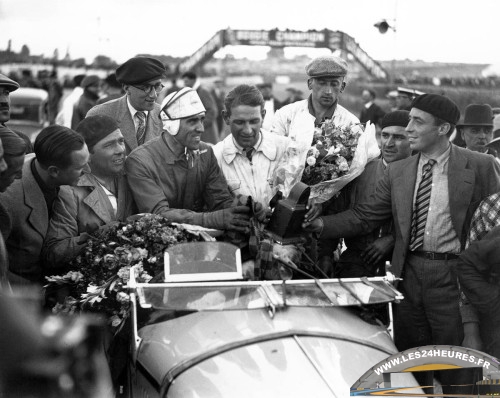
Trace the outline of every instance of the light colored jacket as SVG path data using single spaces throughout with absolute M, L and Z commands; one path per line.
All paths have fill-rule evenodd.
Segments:
M 42 253 L 42 258 L 46 269 L 56 268 L 70 261 L 79 254 L 86 244 L 86 240 L 81 240 L 81 234 L 86 233 L 90 234 L 98 230 L 101 226 L 116 221 L 125 221 L 127 217 L 134 213 L 134 205 L 131 191 L 129 189 L 125 175 L 117 176 L 117 210 L 115 214 L 107 195 L 103 189 L 92 174 L 86 173 L 80 179 L 77 186 L 61 186 L 59 194 L 59 198 L 54 202 L 53 211 Z
M 272 190 L 271 179 L 278 163 L 291 140 L 287 137 L 283 137 L 261 130 L 262 138 L 261 142 L 252 157 L 251 162 L 235 145 L 232 135 L 230 135 L 213 147 L 213 150 L 219 165 L 226 179 L 231 192 L 234 194 L 250 195 L 255 200 L 267 206 L 272 196 Z
M 274 121 L 272 125 L 271 132 L 281 135 L 285 135 L 297 141 L 311 144 L 314 136 L 315 121 L 315 117 L 310 114 L 308 106 L 308 98 L 285 106 L 279 109 L 275 114 Z M 359 122 L 358 118 L 339 104 L 338 103 L 332 118 L 335 125 L 348 127 Z

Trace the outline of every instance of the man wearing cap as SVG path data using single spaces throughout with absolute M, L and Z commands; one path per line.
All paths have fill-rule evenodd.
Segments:
M 163 122 L 163 131 L 161 135 L 133 151 L 128 157 L 125 166 L 129 183 L 139 211 L 159 214 L 174 222 L 193 224 L 209 228 L 232 230 L 246 232 L 249 225 L 248 206 L 231 207 L 233 200 L 224 177 L 218 165 L 213 151 L 209 145 L 201 141 L 201 136 L 204 130 L 203 124 L 205 109 L 195 90 L 186 87 L 168 95 L 161 104 L 161 115 Z
M 497 157 L 497 151 L 486 145 L 493 140 L 493 118 L 491 106 L 487 104 L 471 104 L 466 107 L 463 121 L 457 125 L 457 129 L 459 132 L 466 148 L 473 151 L 490 154 Z
M 265 101 L 264 108 L 266 112 L 265 114 L 264 121 L 262 126 L 265 130 L 269 131 L 271 129 L 274 118 L 275 112 L 283 106 L 273 95 L 273 87 L 272 83 L 263 83 L 263 84 L 256 85 L 261 92 Z
M 96 105 L 99 105 L 121 97 L 125 94 L 121 84 L 117 81 L 115 72 L 110 74 L 103 81 L 103 91 L 106 95 L 97 101 Z
M 125 221 L 128 216 L 134 214 L 133 199 L 124 174 L 125 154 L 125 145 L 123 136 L 115 120 L 107 116 L 99 115 L 85 118 L 77 127 L 76 131 L 84 138 L 90 153 L 89 162 L 89 170 L 84 173 L 75 186 L 62 186 L 53 207 L 53 212 L 46 238 L 42 257 L 44 258 L 46 272 L 55 272 L 57 268 L 71 260 L 79 254 L 84 247 L 91 234 L 100 228 L 116 221 Z
M 18 89 L 20 86 L 18 83 L 4 75 L 0 73 L 0 124 L 3 125 L 10 119 L 10 93 Z
M 160 106 L 156 102 L 157 97 L 163 87 L 161 79 L 166 73 L 164 65 L 158 59 L 147 57 L 133 57 L 118 67 L 116 71 L 116 78 L 125 91 L 125 96 L 96 106 L 88 112 L 87 116 L 103 115 L 111 117 L 116 120 L 125 140 L 127 154 L 140 145 L 159 136 L 162 130 L 161 121 L 159 116 Z
M 359 122 L 358 118 L 338 104 L 339 97 L 346 85 L 344 80 L 348 69 L 346 61 L 336 56 L 323 56 L 312 60 L 306 67 L 308 89 L 312 92 L 307 99 L 284 106 L 275 113 L 275 119 L 271 128 L 271 132 L 289 137 L 298 141 L 306 142 L 308 144 L 312 143 L 315 127 L 319 127 L 327 119 L 332 119 L 335 125 L 348 127 Z
M 455 270 L 459 255 L 464 247 L 472 215 L 480 201 L 500 189 L 500 166 L 493 157 L 466 150 L 450 144 L 449 137 L 460 117 L 458 106 L 446 97 L 434 94 L 423 94 L 413 101 L 407 131 L 411 149 L 420 153 L 389 165 L 370 200 L 342 213 L 316 219 L 309 225 L 304 225 L 307 229 L 327 238 L 351 237 L 368 232 L 381 225 L 392 217 L 394 221 L 395 243 L 392 259 L 392 273 L 404 279 L 398 286 L 406 298 L 395 308 L 395 340 L 399 350 L 431 344 L 462 345 L 463 330 L 458 301 L 459 293 Z M 456 384 L 465 380 L 446 380 L 456 375 L 447 375 L 445 371 L 441 380 L 445 385 Z
M 75 129 L 78 124 L 84 119 L 87 113 L 96 103 L 99 97 L 100 85 L 100 78 L 96 75 L 89 75 L 84 78 L 81 83 L 81 86 L 84 92 L 74 106 L 72 115 L 71 128 Z
M 418 97 L 420 95 L 424 94 L 423 92 L 416 90 L 402 87 L 398 87 L 397 90 L 396 101 L 396 105 L 398 110 L 405 110 L 410 111 L 412 102 L 414 98 Z
M 381 180 L 388 165 L 393 162 L 408 158 L 411 154 L 410 144 L 408 138 L 408 134 L 405 129 L 409 122 L 409 112 L 398 110 L 385 115 L 380 122 L 381 129 L 381 158 L 373 160 L 367 164 L 363 173 L 344 188 L 341 192 L 339 198 L 332 204 L 335 212 L 342 211 L 368 201 L 370 197 L 375 191 L 378 181 Z M 346 250 L 342 252 L 335 271 L 336 276 L 344 278 L 385 275 L 385 261 L 390 260 L 394 246 L 394 238 L 392 232 L 392 218 L 381 226 L 376 228 L 368 233 L 345 239 Z
M 26 155 L 22 172 L 22 178 L 15 181 L 4 193 L 0 194 L 0 205 L 6 210 L 7 220 L 1 220 L 0 227 L 5 240 L 9 256 L 9 280 L 12 285 L 42 284 L 41 250 L 52 214 L 53 204 L 57 197 L 60 185 L 76 185 L 80 177 L 87 168 L 89 153 L 86 145 L 82 137 L 71 129 L 56 124 L 43 129 L 35 140 L 34 148 L 35 154 Z

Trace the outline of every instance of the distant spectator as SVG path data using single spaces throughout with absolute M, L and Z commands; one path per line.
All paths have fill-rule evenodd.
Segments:
M 21 77 L 19 81 L 20 87 L 38 88 L 42 88 L 42 86 L 41 82 L 36 79 L 32 74 L 31 70 L 28 69 L 22 70 Z
M 65 98 L 62 104 L 61 110 L 58 114 L 56 118 L 56 124 L 58 124 L 67 127 L 71 127 L 72 116 L 73 114 L 73 109 L 75 105 L 78 101 L 83 93 L 83 89 L 84 88 L 80 87 L 81 83 L 86 76 L 84 74 L 80 74 L 73 77 L 74 88 L 72 92 Z
M 122 97 L 126 93 L 123 89 L 121 84 L 117 81 L 115 72 L 110 74 L 103 81 L 103 91 L 105 94 L 105 96 L 99 99 L 96 104 L 97 105 Z
M 396 98 L 398 94 L 396 90 L 391 90 L 393 91 L 389 91 L 386 95 L 387 100 L 388 98 L 389 104 L 389 111 L 391 112 L 397 110 L 398 110 L 397 104 L 396 102 Z
M 284 106 L 298 101 L 303 99 L 299 94 L 300 91 L 292 87 L 288 87 L 286 90 L 288 94 L 288 97 L 283 101 L 282 106 Z
M 53 70 L 50 74 L 46 81 L 47 82 L 48 100 L 48 106 L 47 104 L 49 123 L 54 125 L 59 109 L 59 104 L 61 99 L 63 95 L 63 89 L 61 84 L 59 83 L 57 75 L 57 71 Z
M 4 75 L 0 74 L 0 125 L 3 125 L 10 120 L 10 93 L 18 89 L 20 86 L 17 82 L 11 79 Z
M 206 111 L 204 123 L 204 132 L 201 137 L 204 142 L 215 144 L 219 141 L 219 134 L 217 126 L 217 115 L 219 114 L 219 110 L 217 107 L 215 99 L 209 91 L 202 87 L 197 75 L 193 72 L 187 72 L 182 75 L 182 77 L 185 86 L 192 88 L 197 91 L 198 94 Z
M 96 103 L 99 98 L 100 85 L 101 81 L 97 75 L 89 75 L 84 78 L 81 85 L 84 91 L 77 103 L 75 105 L 73 109 L 72 121 L 71 122 L 72 129 L 76 129 L 76 127 L 85 117 L 87 113 Z
M 493 156 L 497 156 L 497 152 L 492 148 L 487 147 L 487 145 L 493 138 L 493 120 L 491 107 L 487 104 L 471 104 L 466 107 L 463 121 L 457 125 L 457 131 L 465 144 L 465 148 L 478 152 L 492 154 Z
M 399 110 L 406 110 L 410 111 L 413 99 L 425 93 L 416 90 L 400 87 L 397 88 L 396 105 Z
M 263 130 L 270 131 L 274 117 L 275 112 L 282 107 L 282 103 L 276 99 L 273 95 L 273 85 L 270 83 L 266 83 L 256 86 L 261 92 L 265 102 L 264 108 L 266 112 L 262 126 Z
M 359 118 L 361 123 L 365 123 L 369 121 L 377 126 L 377 130 L 380 126 L 380 122 L 386 113 L 375 103 L 376 95 L 374 91 L 370 89 L 365 89 L 362 93 L 362 99 L 364 106 L 362 110 Z

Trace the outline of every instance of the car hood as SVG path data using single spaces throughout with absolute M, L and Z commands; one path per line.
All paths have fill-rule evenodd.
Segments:
M 339 372 L 339 365 L 345 368 L 359 362 L 360 367 L 352 379 L 352 383 L 372 364 L 396 352 L 390 336 L 383 328 L 366 323 L 346 308 L 302 308 L 288 307 L 271 317 L 266 310 L 203 312 L 194 313 L 172 320 L 143 327 L 138 333 L 142 339 L 136 360 L 140 366 L 157 385 L 180 385 L 176 378 L 189 378 L 202 371 L 203 366 L 210 368 L 220 362 L 238 364 L 237 368 L 250 372 L 255 363 L 260 367 L 265 365 L 256 356 L 255 352 L 264 352 L 275 353 L 268 358 L 267 366 L 271 366 L 274 360 L 294 366 L 307 367 L 321 379 L 323 373 Z M 339 351 L 339 344 L 348 347 L 342 355 L 332 353 Z M 283 369 L 281 378 L 294 373 Z M 331 356 L 321 356 L 320 352 L 332 352 Z M 311 346 L 322 347 L 320 351 L 311 349 Z M 325 391 L 330 390 L 328 383 L 324 382 Z M 225 356 L 233 359 L 224 361 Z M 216 372 L 220 378 L 223 372 Z M 199 375 L 194 379 L 203 380 Z

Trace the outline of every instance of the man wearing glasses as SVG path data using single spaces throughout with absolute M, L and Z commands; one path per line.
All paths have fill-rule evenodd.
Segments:
M 103 115 L 111 117 L 116 120 L 124 137 L 127 155 L 135 148 L 160 135 L 162 130 L 162 126 L 159 114 L 160 106 L 156 102 L 157 96 L 163 88 L 161 80 L 166 71 L 164 66 L 158 59 L 147 57 L 135 57 L 130 59 L 116 69 L 116 79 L 123 87 L 126 93 L 123 97 L 95 106 L 88 112 L 87 116 Z

